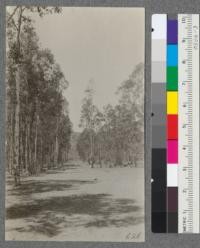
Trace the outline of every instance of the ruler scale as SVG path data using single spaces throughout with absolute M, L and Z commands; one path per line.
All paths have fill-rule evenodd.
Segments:
M 180 156 L 179 161 L 179 190 L 180 188 L 179 197 L 179 233 L 200 233 L 199 224 L 199 157 L 199 15 L 187 15 L 183 14 L 178 16 L 179 36 L 179 66 L 180 70 L 179 77 L 179 119 L 179 152 Z
M 152 231 L 159 233 L 200 233 L 200 196 L 199 143 L 199 15 L 187 14 L 179 14 L 177 20 L 168 19 L 166 14 L 157 14 L 152 16 Z

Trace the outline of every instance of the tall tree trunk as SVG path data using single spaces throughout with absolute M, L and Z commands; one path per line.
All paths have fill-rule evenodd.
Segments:
M 34 164 L 37 172 L 37 151 L 38 137 L 38 119 L 37 121 L 38 117 L 36 117 L 35 133 L 34 150 Z
M 58 148 L 58 138 L 56 133 L 55 142 L 55 151 L 54 164 L 56 167 L 58 164 L 58 151 L 59 153 Z
M 25 130 L 25 170 L 27 173 L 28 169 L 28 123 L 26 119 Z
M 14 172 L 14 178 L 15 184 L 16 186 L 20 184 L 20 173 L 19 154 L 19 142 L 20 134 L 19 136 L 20 129 L 19 125 L 20 125 L 20 83 L 21 65 L 21 61 L 20 60 L 21 56 L 20 39 L 21 28 L 22 20 L 22 13 L 23 11 L 21 6 L 18 18 L 17 38 L 16 43 L 17 41 L 17 51 L 16 70 L 16 88 L 15 93 L 16 91 L 15 97 L 16 95 L 15 112 L 15 125 L 14 130 L 15 136 L 14 155 L 14 162 L 13 166 Z
M 12 174 L 13 162 L 13 114 L 12 110 L 13 110 L 11 103 L 11 101 L 9 103 L 10 105 L 10 109 L 8 113 L 7 111 L 7 123 L 6 138 L 7 136 L 6 143 L 6 148 L 7 162 L 7 166 L 8 172 Z
M 38 138 L 38 124 L 39 120 L 38 111 L 38 101 L 36 97 L 36 114 L 35 129 L 35 135 L 34 140 L 35 138 L 34 143 L 34 166 L 37 173 L 38 171 L 37 158 L 37 154 Z
M 91 129 L 90 131 L 90 154 L 89 163 L 92 169 L 93 167 L 94 169 L 94 155 L 93 152 L 94 154 L 93 143 L 93 134 Z
M 15 135 L 14 131 L 15 127 L 15 110 L 13 104 L 12 107 L 12 112 L 11 121 L 12 119 L 11 124 L 12 122 L 11 131 L 11 159 L 10 157 L 11 164 L 10 166 L 11 170 L 11 174 L 13 174 L 14 157 L 15 141 Z
M 59 121 L 57 116 L 56 123 L 56 129 L 55 144 L 54 159 L 54 166 L 58 166 L 58 159 L 59 151 L 58 136 L 58 121 Z
M 43 154 L 42 156 L 43 150 L 43 146 L 42 137 L 40 137 L 40 155 L 39 168 L 39 172 L 41 172 L 43 167 Z
M 32 143 L 31 132 L 32 128 L 32 124 L 30 122 L 29 124 L 29 139 L 28 146 L 29 148 L 28 152 L 29 150 L 28 154 L 29 168 L 29 173 L 30 175 L 33 174 L 33 170 L 32 157 L 32 145 L 31 147 Z
M 101 147 L 101 143 L 99 143 L 99 160 L 100 168 L 102 168 L 102 158 Z
M 20 106 L 20 100 L 19 96 L 20 92 L 20 65 L 18 65 L 16 71 L 16 96 L 15 113 L 15 129 L 14 127 L 15 139 L 14 156 L 14 162 L 13 166 L 14 172 L 14 176 L 15 184 L 16 186 L 20 184 L 20 172 L 19 155 L 19 124 Z

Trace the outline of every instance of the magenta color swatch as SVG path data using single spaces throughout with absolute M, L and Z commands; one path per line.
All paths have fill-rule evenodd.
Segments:
M 167 143 L 167 163 L 178 163 L 178 140 L 168 140 Z

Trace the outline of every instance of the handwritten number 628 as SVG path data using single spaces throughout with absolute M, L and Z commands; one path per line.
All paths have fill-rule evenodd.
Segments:
M 128 240 L 132 240 L 137 239 L 140 237 L 141 233 L 133 233 L 129 232 L 126 236 L 127 241 Z

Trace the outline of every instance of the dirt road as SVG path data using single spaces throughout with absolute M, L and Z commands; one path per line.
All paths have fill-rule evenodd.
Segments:
M 6 220 L 6 240 L 54 240 L 105 241 L 124 241 L 131 242 L 140 241 L 144 240 L 144 195 L 142 195 L 144 183 L 143 168 L 96 168 L 92 169 L 85 166 L 70 164 L 63 169 L 50 171 L 46 174 L 38 176 L 24 178 L 21 187 L 14 188 L 10 177 L 7 177 Z

